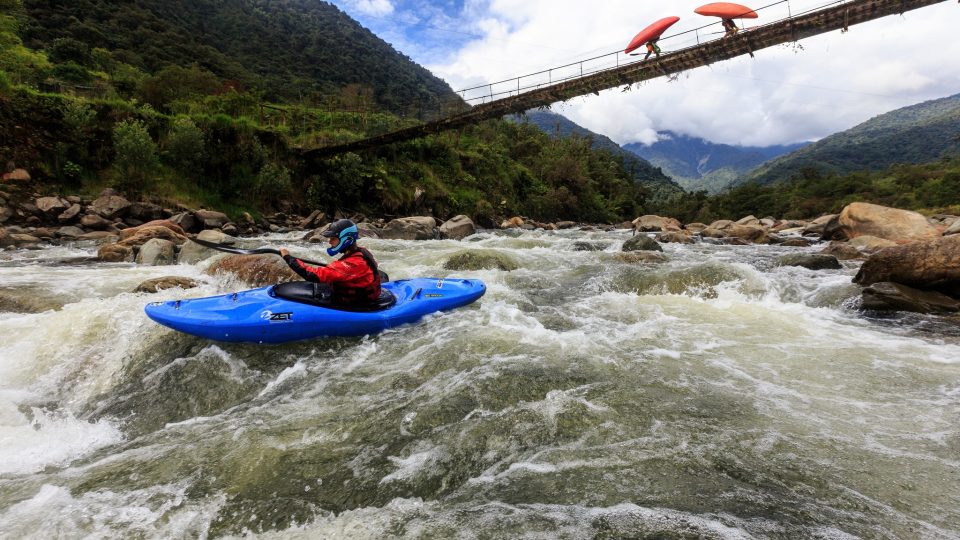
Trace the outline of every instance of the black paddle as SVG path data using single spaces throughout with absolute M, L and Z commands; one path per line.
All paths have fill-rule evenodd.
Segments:
M 209 248 L 228 253 L 243 255 L 270 254 L 280 255 L 280 251 L 272 248 L 242 249 L 228 246 L 195 238 L 190 238 L 190 240 L 203 246 Z M 312 261 L 304 259 L 297 258 L 308 265 L 325 267 L 326 263 Z
M 190 240 L 203 246 L 209 248 L 228 253 L 243 255 L 270 254 L 280 255 L 280 251 L 272 248 L 242 249 L 232 247 L 195 238 L 190 238 Z M 299 260 L 308 265 L 315 266 L 326 267 L 326 263 L 312 261 L 304 259 L 298 257 Z M 381 282 L 389 282 L 390 278 L 386 272 L 379 270 Z

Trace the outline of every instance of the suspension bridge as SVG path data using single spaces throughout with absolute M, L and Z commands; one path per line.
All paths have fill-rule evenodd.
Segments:
M 461 90 L 461 99 L 450 114 L 436 120 L 352 142 L 305 150 L 303 155 L 308 159 L 321 159 L 342 153 L 378 147 L 421 137 L 549 105 L 576 97 L 662 77 L 672 77 L 689 70 L 753 53 L 759 50 L 838 30 L 846 31 L 850 26 L 944 2 L 949 0 L 847 0 L 838 1 L 816 10 L 798 14 L 789 13 L 785 18 L 729 36 L 701 43 L 699 33 L 704 27 L 688 31 L 696 33 L 696 44 L 646 60 L 630 61 L 620 64 L 621 53 L 613 53 L 617 65 L 604 69 L 583 71 L 585 64 L 605 57 L 599 57 L 515 78 Z M 554 81 L 551 74 L 579 66 L 581 71 Z M 524 85 L 522 79 L 549 74 L 549 82 Z M 789 4 L 789 0 L 784 0 L 766 7 L 780 4 Z

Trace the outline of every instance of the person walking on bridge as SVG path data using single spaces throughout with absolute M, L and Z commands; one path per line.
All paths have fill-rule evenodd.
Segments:
M 722 18 L 722 25 L 725 31 L 724 37 L 734 36 L 739 30 L 733 20 L 729 18 Z
M 654 39 L 646 43 L 646 48 L 647 52 L 644 58 L 644 60 L 648 59 L 652 53 L 659 57 L 661 50 L 657 44 L 658 39 Z

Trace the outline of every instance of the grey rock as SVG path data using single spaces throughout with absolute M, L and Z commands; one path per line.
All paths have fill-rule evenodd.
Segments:
M 663 248 L 653 239 L 644 234 L 638 234 L 625 241 L 622 247 L 622 251 L 626 252 L 633 251 L 663 251 Z
M 960 311 L 960 301 L 936 291 L 924 291 L 893 282 L 877 282 L 864 289 L 862 295 L 862 308 L 873 310 L 889 310 L 906 311 L 922 313 L 954 313 Z
M 174 242 L 160 238 L 153 238 L 141 245 L 136 257 L 136 262 L 140 264 L 156 266 L 173 264 L 176 258 L 176 248 Z
M 843 267 L 835 256 L 830 255 L 816 254 L 789 254 L 779 258 L 777 262 L 777 266 L 800 266 L 811 270 L 838 269 Z

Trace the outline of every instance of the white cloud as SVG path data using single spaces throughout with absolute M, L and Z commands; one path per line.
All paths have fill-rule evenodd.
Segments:
M 366 15 L 375 16 L 381 16 L 388 15 L 394 12 L 394 7 L 390 0 L 353 0 L 351 3 L 356 10 Z
M 652 141 L 656 131 L 670 130 L 731 144 L 765 145 L 816 139 L 849 128 L 876 115 L 903 106 L 960 92 L 960 40 L 953 38 L 960 19 L 956 3 L 949 2 L 850 27 L 849 33 L 834 32 L 801 41 L 799 45 L 783 46 L 757 51 L 755 59 L 739 58 L 682 74 L 676 81 L 654 80 L 624 92 L 617 88 L 556 105 L 552 108 L 582 125 L 622 143 Z M 681 16 L 681 21 L 667 32 L 667 37 L 712 21 L 692 13 L 705 0 L 676 0 L 669 3 L 622 0 L 587 2 L 571 0 L 472 0 L 460 27 L 481 36 L 466 43 L 446 61 L 427 66 L 457 89 L 500 80 L 619 50 L 648 23 L 668 15 Z M 719 25 L 660 42 L 665 53 L 702 40 L 718 38 Z M 827 0 L 790 0 L 793 13 L 825 5 Z M 786 15 L 785 3 L 761 12 L 760 24 Z M 558 70 L 543 77 L 562 76 Z

